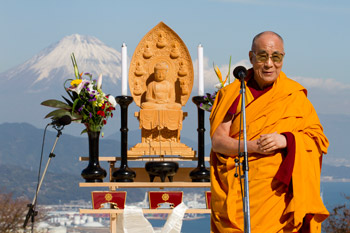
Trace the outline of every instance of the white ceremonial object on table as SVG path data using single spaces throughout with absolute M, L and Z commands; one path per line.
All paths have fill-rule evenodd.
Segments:
M 127 47 L 125 43 L 123 43 L 122 46 L 122 95 L 125 96 L 127 95 L 127 87 L 128 79 L 127 74 L 128 76 L 127 63 Z
M 137 233 L 141 232 L 146 233 L 180 233 L 181 231 L 184 215 L 187 209 L 188 209 L 186 205 L 182 202 L 182 203 L 175 207 L 172 211 L 168 216 L 167 220 L 163 227 L 159 232 L 159 230 L 155 231 L 152 226 L 150 222 L 144 217 L 142 209 L 138 207 L 134 206 L 127 206 L 122 214 L 118 215 L 116 233 Z

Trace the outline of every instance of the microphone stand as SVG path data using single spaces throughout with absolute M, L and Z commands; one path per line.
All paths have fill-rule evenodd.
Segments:
M 60 135 L 62 135 L 62 133 L 61 131 L 63 130 L 64 126 L 59 126 L 53 125 L 53 129 L 54 128 L 58 131 L 57 134 L 56 139 L 53 146 L 51 151 L 49 155 L 49 158 L 47 162 L 42 176 L 41 175 L 41 179 L 37 187 L 35 195 L 32 202 L 26 206 L 30 208 L 29 209 L 24 222 L 23 227 L 25 229 L 29 220 L 30 217 L 31 219 L 31 224 L 32 222 L 31 230 L 33 233 L 34 227 L 35 217 L 38 213 L 39 212 L 35 210 L 37 197 L 43 181 L 47 171 L 49 165 L 52 158 L 55 157 L 55 154 L 53 153 Z
M 243 160 L 242 167 L 243 165 L 243 171 L 244 173 L 242 177 L 240 177 L 244 179 L 244 189 L 243 200 L 244 222 L 244 232 L 247 233 L 251 233 L 250 216 L 249 192 L 248 173 L 249 169 L 248 162 L 247 138 L 246 131 L 246 119 L 245 100 L 245 96 L 246 88 L 244 80 L 244 76 L 240 79 L 241 85 L 241 94 L 242 98 L 241 105 L 241 110 L 242 114 L 241 116 L 243 119 L 243 135 L 244 151 L 239 153 L 239 157 L 244 157 Z

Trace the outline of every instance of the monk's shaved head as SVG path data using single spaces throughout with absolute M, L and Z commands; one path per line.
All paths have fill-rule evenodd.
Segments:
M 256 42 L 261 36 L 266 35 L 270 35 L 278 37 L 280 39 L 283 45 L 284 41 L 283 38 L 278 34 L 272 31 L 266 31 L 262 32 L 256 35 L 253 39 L 251 49 L 253 52 L 256 47 Z

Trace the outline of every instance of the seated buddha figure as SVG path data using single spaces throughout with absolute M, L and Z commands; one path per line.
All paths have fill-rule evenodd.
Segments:
M 166 34 L 162 31 L 160 31 L 158 35 L 158 40 L 156 45 L 158 48 L 162 48 L 166 46 L 167 42 L 166 41 Z
M 175 102 L 175 88 L 173 83 L 169 82 L 166 78 L 167 78 L 168 66 L 166 63 L 157 63 L 154 68 L 154 81 L 150 82 L 147 87 L 146 95 L 145 100 L 141 105 L 141 109 L 169 109 L 176 110 L 181 109 L 181 104 Z

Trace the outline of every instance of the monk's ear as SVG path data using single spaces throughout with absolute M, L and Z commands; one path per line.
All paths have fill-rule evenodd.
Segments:
M 253 52 L 251 51 L 249 51 L 249 59 L 251 64 L 253 64 L 253 59 L 252 61 L 253 57 Z

